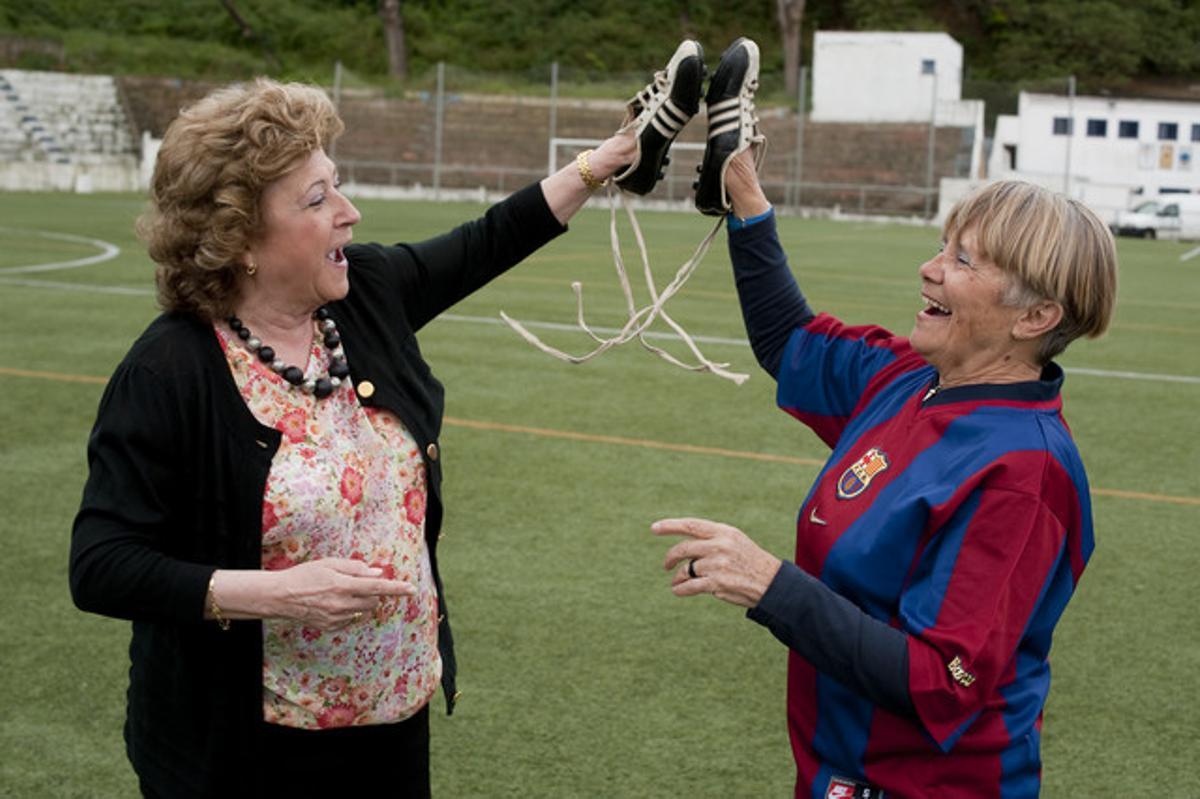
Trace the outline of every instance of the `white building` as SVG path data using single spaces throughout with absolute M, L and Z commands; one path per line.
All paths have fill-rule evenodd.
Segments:
M 946 127 L 970 128 L 974 131 L 970 171 L 972 177 L 982 177 L 984 103 L 979 100 L 961 100 L 963 53 L 961 45 L 946 33 L 906 32 L 837 32 L 817 31 L 814 36 L 813 71 L 813 106 L 810 119 L 814 122 L 895 123 L 918 123 Z
M 1200 103 L 1088 96 L 1070 97 L 1021 92 L 1017 116 L 999 116 L 988 166 L 989 179 L 1012 177 L 1030 180 L 1081 199 L 1108 220 L 1139 197 L 1176 192 L 1200 193 L 1200 174 L 1194 161 L 1200 154 Z

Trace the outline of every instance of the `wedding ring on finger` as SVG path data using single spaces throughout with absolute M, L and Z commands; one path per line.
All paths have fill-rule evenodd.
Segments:
M 695 579 L 699 576 L 695 570 L 694 566 L 695 566 L 696 559 L 689 559 L 687 567 L 687 572 L 690 579 Z
M 364 613 L 361 611 L 355 611 L 352 616 L 352 620 L 354 623 L 358 623 L 362 621 L 364 617 Z

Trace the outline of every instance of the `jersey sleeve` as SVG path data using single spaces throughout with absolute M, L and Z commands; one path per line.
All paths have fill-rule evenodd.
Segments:
M 771 376 L 776 378 L 785 346 L 792 332 L 812 320 L 814 316 L 790 268 L 779 240 L 773 210 L 740 224 L 734 216 L 729 216 L 728 247 L 743 319 L 752 349 L 759 363 Z
M 791 562 L 785 560 L 756 606 L 746 612 L 747 618 L 766 626 L 780 642 L 804 658 L 818 670 L 891 712 L 909 718 L 915 716 L 909 693 L 907 636 L 901 631 L 873 617 Z
M 877 326 L 849 326 L 827 314 L 820 314 L 792 333 L 784 351 L 778 374 L 777 403 L 781 409 L 808 425 L 830 446 L 834 446 L 856 408 L 901 374 L 927 365 L 913 352 L 907 341 Z
M 1043 705 L 1049 679 L 1047 660 L 1051 633 L 1078 579 L 1069 549 L 1070 535 L 1061 515 L 1035 493 L 979 485 L 973 489 L 927 542 L 899 605 L 900 626 L 909 634 L 909 694 L 923 726 L 943 751 L 949 751 L 986 705 L 1005 714 L 1030 714 L 1030 725 Z

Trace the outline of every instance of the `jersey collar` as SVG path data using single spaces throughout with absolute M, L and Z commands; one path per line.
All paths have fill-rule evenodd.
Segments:
M 1054 400 L 1059 395 L 1064 377 L 1063 368 L 1051 361 L 1043 368 L 1038 380 L 1003 384 L 978 384 L 958 386 L 940 389 L 936 373 L 934 381 L 926 390 L 927 395 L 921 404 L 926 407 L 956 402 L 995 401 L 1038 403 Z

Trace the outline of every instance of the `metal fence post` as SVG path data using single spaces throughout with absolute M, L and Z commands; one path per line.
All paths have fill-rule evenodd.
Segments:
M 332 99 L 335 111 L 340 114 L 341 112 L 340 105 L 342 78 L 343 80 L 343 66 L 341 60 L 335 60 L 334 75 L 332 91 L 333 95 Z M 337 142 L 337 136 L 330 143 L 328 154 L 331 160 L 336 160 Z
M 806 105 L 806 88 L 807 68 L 802 65 L 799 70 L 798 109 L 796 132 L 796 141 L 793 168 L 792 186 L 787 194 L 794 198 L 789 201 L 785 200 L 789 205 L 800 206 L 801 198 L 802 164 L 803 158 L 803 140 Z
M 931 103 L 928 144 L 926 178 L 926 190 L 924 208 L 924 215 L 927 220 L 931 217 L 930 210 L 933 198 L 934 166 L 936 134 L 937 80 L 936 61 L 928 60 L 928 72 L 932 77 Z
M 556 135 L 559 63 L 555 60 L 551 65 L 549 124 L 548 149 L 552 149 L 549 155 L 548 174 L 554 170 L 555 155 L 552 150 Z
M 433 177 L 434 198 L 440 200 L 440 190 L 442 161 L 444 102 L 444 85 L 445 63 L 439 60 L 437 67 L 437 80 L 435 114 L 435 131 Z

